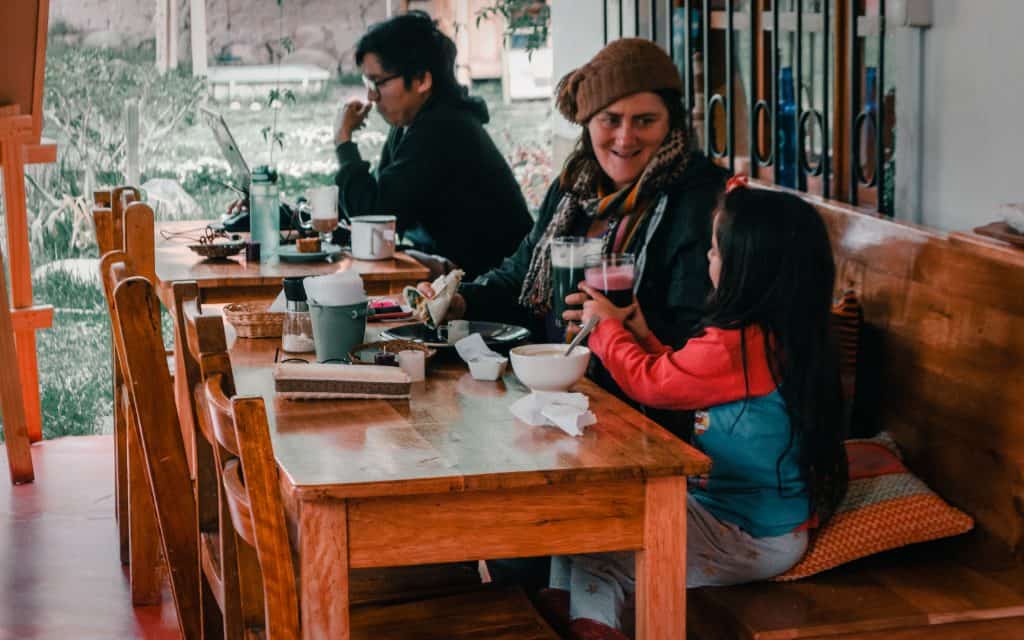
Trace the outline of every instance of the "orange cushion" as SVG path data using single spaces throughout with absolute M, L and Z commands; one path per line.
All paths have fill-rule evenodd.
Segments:
M 796 580 L 872 554 L 915 543 L 961 534 L 973 528 L 973 518 L 949 505 L 904 467 L 895 443 L 884 433 L 871 439 L 854 439 L 845 442 L 850 468 L 850 481 L 846 495 L 833 516 L 823 527 L 813 532 L 807 553 L 797 565 L 774 579 L 778 581 Z

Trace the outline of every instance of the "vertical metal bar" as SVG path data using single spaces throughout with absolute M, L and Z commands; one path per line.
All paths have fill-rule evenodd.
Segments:
M 822 133 L 822 155 L 819 161 L 821 167 L 823 194 L 825 198 L 830 198 L 830 182 L 831 162 L 829 115 L 830 111 L 829 105 L 830 81 L 829 35 L 831 28 L 829 7 L 832 0 L 823 0 L 823 27 L 822 31 L 823 49 L 822 59 L 823 79 L 823 101 L 821 113 Z
M 618 38 L 622 38 L 624 34 L 624 13 L 623 4 L 626 0 L 618 0 Z
M 727 21 L 726 42 L 726 81 L 725 85 L 726 97 L 726 147 L 728 155 L 729 172 L 735 172 L 734 124 L 734 89 L 733 85 L 734 67 L 734 0 L 726 0 Z
M 608 0 L 604 0 L 603 5 L 603 41 L 606 45 L 608 42 Z
M 649 4 L 650 39 L 656 42 L 658 41 L 657 26 L 657 0 L 651 0 Z
M 634 26 L 634 37 L 640 37 L 640 0 L 634 0 L 634 7 L 633 16 Z
M 876 148 L 875 153 L 877 210 L 882 213 L 892 214 L 884 207 L 885 179 L 884 154 L 884 97 L 885 93 L 884 70 L 885 0 L 879 0 L 878 7 L 879 12 L 878 59 L 876 98 L 877 105 L 876 110 Z
M 703 36 L 702 40 L 703 46 L 702 57 L 703 73 L 704 95 L 704 140 L 705 152 L 710 158 L 712 145 L 710 136 L 712 129 L 711 125 L 712 117 L 709 107 L 711 95 L 710 91 L 711 85 L 710 81 L 711 71 L 709 60 L 710 20 L 710 0 L 703 0 L 702 14 L 703 30 Z
M 684 25 L 683 29 L 684 67 L 684 105 L 686 108 L 686 118 L 687 134 L 693 134 L 692 111 L 694 106 L 693 93 L 693 77 L 691 33 L 691 13 L 690 0 L 684 0 Z
M 858 118 L 861 108 L 860 72 L 861 64 L 861 58 L 859 54 L 857 22 L 858 14 L 858 0 L 850 0 L 847 5 L 848 15 L 847 25 L 848 35 L 847 39 L 849 66 L 849 78 L 850 121 L 847 125 L 849 129 L 850 148 L 849 187 L 848 200 L 850 204 L 857 205 L 860 180 L 860 156 L 859 152 L 860 142 L 857 124 Z
M 770 99 L 772 136 L 771 137 L 771 152 L 774 182 L 778 184 L 779 176 L 779 169 L 781 165 L 781 155 L 778 146 L 780 139 L 778 124 L 779 81 L 778 76 L 780 72 L 779 55 L 781 40 L 779 30 L 779 14 L 781 10 L 781 0 L 772 0 L 772 19 L 773 23 L 772 42 L 771 94 Z
M 749 113 L 750 119 L 748 127 L 749 149 L 749 172 L 751 177 L 757 177 L 759 164 L 758 156 L 759 146 L 759 139 L 757 121 L 758 112 L 757 108 L 758 66 L 759 52 L 757 46 L 758 40 L 757 33 L 761 26 L 760 20 L 755 20 L 755 4 L 760 4 L 762 0 L 749 0 L 749 23 L 750 47 L 751 52 L 749 61 L 750 69 L 749 94 Z
M 795 0 L 796 7 L 795 56 L 795 76 L 794 80 L 796 121 L 793 134 L 796 140 L 795 151 L 795 160 L 797 179 L 797 188 L 806 192 L 806 177 L 800 160 L 803 149 L 803 138 L 800 124 L 803 112 L 802 97 L 802 70 L 803 0 Z

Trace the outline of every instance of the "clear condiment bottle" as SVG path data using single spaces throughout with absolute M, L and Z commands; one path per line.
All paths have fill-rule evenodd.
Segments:
M 302 277 L 294 278 L 284 278 L 283 285 L 286 302 L 286 313 L 282 333 L 282 347 L 284 351 L 294 353 L 314 352 L 315 346 L 313 337 L 311 317 L 308 308 L 305 290 Z
M 276 171 L 266 166 L 258 166 L 252 170 L 249 195 L 250 203 L 250 229 L 251 241 L 260 244 L 260 261 L 265 262 L 276 256 L 280 243 L 280 198 Z

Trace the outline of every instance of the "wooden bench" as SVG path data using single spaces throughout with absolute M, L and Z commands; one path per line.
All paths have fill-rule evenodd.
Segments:
M 854 289 L 863 303 L 865 320 L 858 366 L 852 435 L 867 436 L 887 429 L 900 445 L 909 468 L 947 501 L 976 518 L 975 529 L 966 535 L 879 554 L 794 583 L 766 583 L 690 590 L 688 598 L 688 637 L 706 639 L 840 638 L 848 640 L 929 638 L 1024 638 L 1024 263 L 1023 254 L 994 249 L 937 232 L 865 215 L 839 204 L 814 200 L 830 228 L 837 265 L 837 290 Z

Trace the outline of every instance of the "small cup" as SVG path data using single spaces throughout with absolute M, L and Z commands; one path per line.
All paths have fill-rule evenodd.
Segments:
M 473 378 L 477 380 L 492 381 L 499 379 L 503 374 L 509 359 L 503 357 L 497 358 L 491 357 L 472 360 L 468 363 L 470 372 Z
M 425 380 L 425 352 L 416 350 L 403 350 L 398 353 L 398 367 L 409 376 L 411 382 L 419 382 Z
M 470 323 L 466 320 L 451 320 L 446 325 L 442 325 L 437 328 L 437 334 L 440 340 L 447 342 L 449 344 L 454 344 L 460 340 L 468 336 L 470 332 Z

